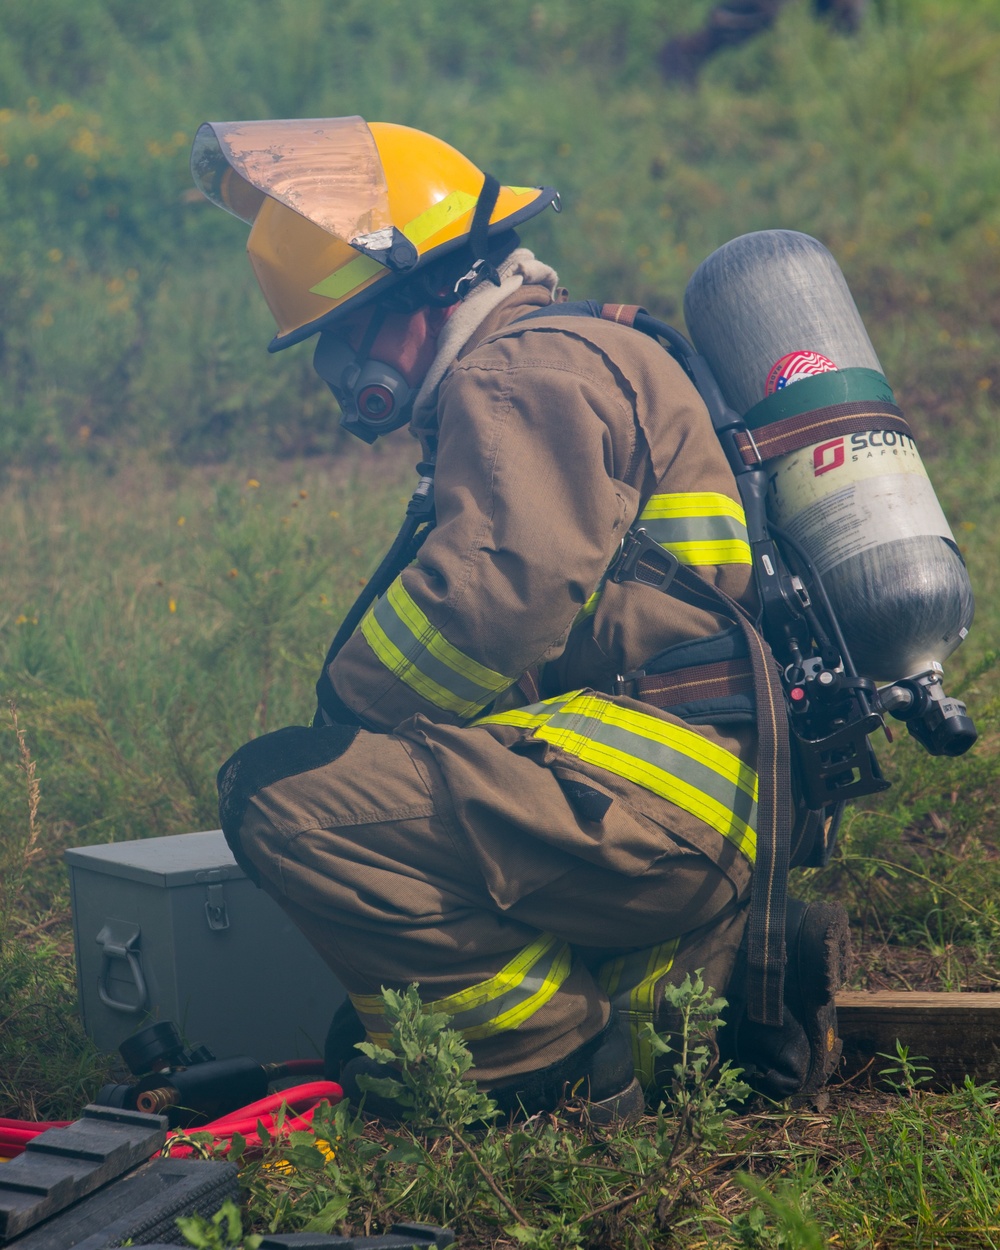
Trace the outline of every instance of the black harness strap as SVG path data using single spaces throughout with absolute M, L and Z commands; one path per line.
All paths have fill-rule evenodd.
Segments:
M 718 614 L 741 627 L 750 662 L 757 715 L 758 751 L 757 847 L 752 882 L 747 938 L 747 1008 L 750 1019 L 769 1026 L 782 1024 L 785 957 L 785 916 L 794 819 L 789 735 L 784 696 L 778 668 L 769 648 L 746 611 L 736 601 L 686 567 L 639 529 L 629 533 L 633 543 L 625 542 L 620 559 L 609 575 L 616 582 L 632 581 L 651 586 L 699 608 Z

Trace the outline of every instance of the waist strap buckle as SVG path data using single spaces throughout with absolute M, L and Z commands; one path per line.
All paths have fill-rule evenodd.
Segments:
M 637 688 L 639 681 L 647 676 L 646 669 L 638 669 L 622 674 L 617 674 L 613 683 L 612 693 L 617 696 L 625 696 L 633 698 L 639 697 Z
M 679 567 L 679 561 L 674 555 L 652 539 L 643 527 L 627 532 L 622 542 L 621 550 L 610 571 L 610 580 L 616 583 L 632 581 L 663 591 L 667 590 Z

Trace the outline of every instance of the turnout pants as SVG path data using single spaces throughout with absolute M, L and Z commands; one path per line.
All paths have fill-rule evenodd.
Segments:
M 475 1078 L 487 1088 L 561 1060 L 605 1026 L 613 1003 L 632 1025 L 637 1074 L 648 1085 L 654 1074 L 640 1028 L 644 1020 L 661 1021 L 662 985 L 699 968 L 716 991 L 726 992 L 745 923 L 751 869 L 740 853 L 720 836 L 716 853 L 684 840 L 640 810 L 644 791 L 618 793 L 600 820 L 589 819 L 568 798 L 565 780 L 530 754 L 515 752 L 484 729 L 443 727 L 416 716 L 393 735 L 341 731 L 347 749 L 318 764 L 314 751 L 274 771 L 283 773 L 242 800 L 237 835 L 243 857 L 345 985 L 372 1039 L 386 1032 L 379 990 L 418 982 L 422 1001 L 450 1014 L 472 1050 Z M 243 747 L 221 774 L 237 765 L 248 771 Z M 266 753 L 268 738 L 247 745 Z M 335 732 L 295 729 L 285 735 Z

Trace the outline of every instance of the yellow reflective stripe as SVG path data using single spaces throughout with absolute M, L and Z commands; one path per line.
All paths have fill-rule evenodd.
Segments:
M 580 696 L 578 691 L 567 694 L 553 697 L 538 703 L 478 718 L 475 722 L 476 726 L 493 723 L 510 724 L 516 727 L 536 729 L 547 724 L 554 714 L 562 710 L 576 698 Z
M 434 1002 L 431 1006 L 437 1011 L 442 1011 L 452 1016 L 491 1001 L 520 983 L 527 972 L 555 946 L 558 940 L 554 935 L 543 933 L 536 941 L 523 949 L 492 978 Z
M 629 1029 L 636 1075 L 643 1085 L 647 1085 L 653 1080 L 655 1059 L 652 1046 L 643 1027 L 646 1022 L 653 1024 L 656 986 L 672 967 L 680 939 L 676 938 L 644 951 L 633 952 L 605 963 L 598 970 L 596 978 L 625 1021 Z
M 359 288 L 373 277 L 388 272 L 384 266 L 369 256 L 359 255 L 349 261 L 310 289 L 312 293 L 334 300 L 338 300 Z
M 440 201 L 425 210 L 403 227 L 402 232 L 414 245 L 419 245 L 438 233 L 455 220 L 473 209 L 477 201 L 477 197 L 462 191 L 454 191 Z
M 381 663 L 429 702 L 464 719 L 473 716 L 510 685 L 514 679 L 480 664 L 447 641 L 433 626 L 397 578 L 386 594 L 373 607 L 362 621 L 362 633 Z
M 602 767 L 678 805 L 730 840 L 752 863 L 755 858 L 756 832 L 750 823 L 734 809 L 741 806 L 752 816 L 756 806 L 758 774 L 732 753 L 686 727 L 617 705 L 605 697 L 578 692 L 477 720 L 476 725 L 497 723 L 532 729 L 535 735 L 584 761 Z M 679 773 L 685 767 L 704 783 L 701 787 Z M 704 786 L 712 786 L 718 793 L 708 793 Z M 657 755 L 672 767 L 657 762 Z
M 428 652 L 456 673 L 494 695 L 507 688 L 513 679 L 491 669 L 474 660 L 446 640 L 443 635 L 432 626 L 428 619 L 405 589 L 401 581 L 397 578 L 387 593 L 388 602 L 395 608 L 397 614 Z
M 477 197 L 461 191 L 454 191 L 443 199 L 422 212 L 403 227 L 402 232 L 414 245 L 418 246 L 441 231 L 452 222 L 474 208 Z M 352 292 L 375 275 L 387 273 L 387 267 L 367 255 L 358 255 L 311 288 L 311 293 L 337 300 Z
M 520 1003 L 498 1014 L 491 1020 L 477 1026 L 462 1027 L 461 1032 L 466 1040 L 472 1041 L 516 1028 L 526 1021 L 551 999 L 568 977 L 571 969 L 572 957 L 570 947 L 564 943 L 556 954 L 550 971 L 536 991 Z
M 686 565 L 752 564 L 752 555 L 748 540 L 744 510 L 739 503 L 718 492 L 677 492 L 651 496 L 637 518 L 636 525 L 641 526 L 645 523 L 652 538 Z
M 423 1011 L 447 1013 L 452 1027 L 460 1031 L 466 1040 L 473 1041 L 517 1028 L 549 1001 L 568 977 L 573 961 L 569 945 L 550 934 L 543 934 L 520 952 L 491 978 L 444 998 L 423 1004 Z M 379 995 L 351 995 L 351 999 L 373 1041 L 385 1041 L 390 1035 L 384 1032 L 384 1003 Z
M 639 519 L 650 519 L 707 516 L 729 516 L 745 526 L 745 513 L 740 504 L 726 496 L 716 492 L 679 492 L 667 494 L 652 495 L 642 510 Z
M 619 727 L 654 742 L 660 742 L 707 766 L 742 789 L 746 794 L 757 799 L 757 773 L 732 753 L 693 730 L 614 703 L 607 698 L 592 694 L 576 693 L 561 696 L 527 707 L 481 718 L 476 724 L 496 722 L 526 724 L 552 730 L 552 740 L 564 733 L 575 738 L 581 736 L 568 729 L 551 728 L 551 721 L 556 714 L 591 717 L 605 724 Z M 536 713 L 535 708 L 546 708 Z
M 676 804 L 707 824 L 732 842 L 751 860 L 755 857 L 756 841 L 755 831 L 725 806 L 682 779 L 620 750 L 563 730 L 549 731 L 546 726 L 535 734 L 585 761 L 606 769 Z
M 574 619 L 574 625 L 593 615 L 596 611 L 602 596 L 603 589 L 603 585 L 594 591 L 579 611 Z
M 451 711 L 461 718 L 473 715 L 480 705 L 467 703 L 456 700 L 444 689 L 428 679 L 417 669 L 410 665 L 405 655 L 391 642 L 371 611 L 362 620 L 361 631 L 379 661 L 412 689 L 428 701 L 445 710 Z

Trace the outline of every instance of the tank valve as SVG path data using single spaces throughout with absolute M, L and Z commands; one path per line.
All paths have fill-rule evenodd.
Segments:
M 923 673 L 900 681 L 879 690 L 879 700 L 883 709 L 897 719 L 905 722 L 910 733 L 930 754 L 938 756 L 959 756 L 969 750 L 979 735 L 964 703 L 948 696 L 944 691 L 940 672 L 933 668 Z

